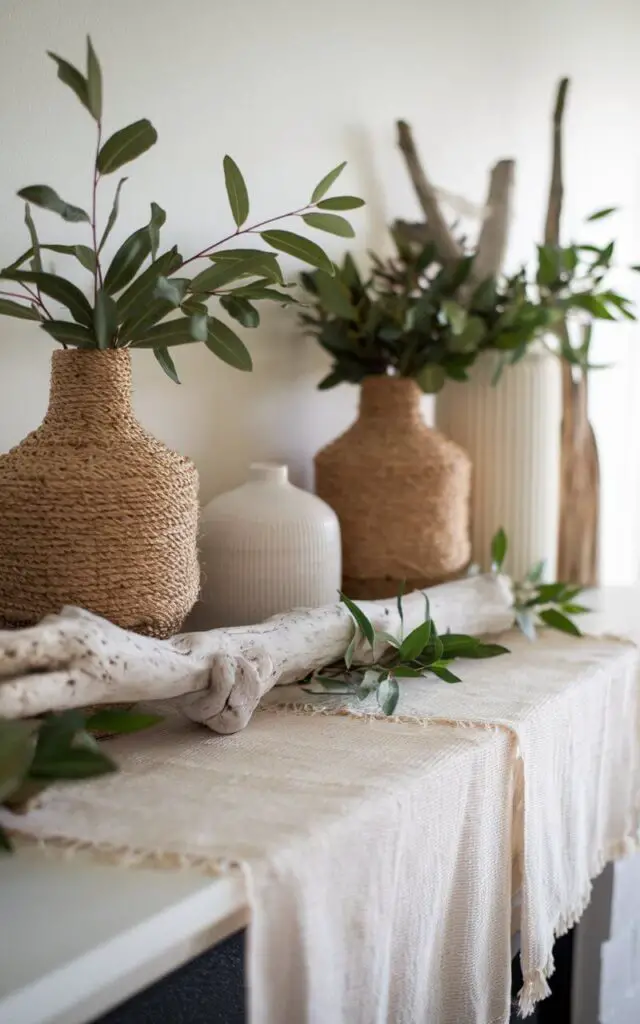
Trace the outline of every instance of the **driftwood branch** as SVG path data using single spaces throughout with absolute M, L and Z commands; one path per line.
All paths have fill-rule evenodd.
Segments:
M 26 630 L 0 632 L 0 717 L 17 718 L 92 704 L 175 699 L 180 710 L 192 720 L 203 723 L 217 733 L 232 733 L 245 727 L 262 696 L 275 685 L 293 683 L 344 655 L 353 634 L 353 621 L 344 604 L 309 610 L 294 610 L 257 625 L 186 634 L 164 641 L 132 634 L 86 611 L 70 607 Z M 514 624 L 509 585 L 503 577 L 481 576 L 429 589 L 432 614 L 440 630 L 478 634 L 500 632 Z M 395 601 L 359 602 L 377 630 L 399 634 L 401 625 Z M 405 629 L 409 630 L 424 620 L 424 596 L 417 592 L 404 598 Z M 354 660 L 366 660 L 362 644 Z
M 459 260 L 464 254 L 453 236 L 438 203 L 437 191 L 428 179 L 417 152 L 410 127 L 405 121 L 399 120 L 397 124 L 399 147 L 404 157 L 418 200 L 426 218 L 429 235 L 436 245 L 441 259 L 448 261 Z
M 563 359 L 561 363 L 562 385 L 562 413 L 560 471 L 560 500 L 558 538 L 557 577 L 587 586 L 596 586 L 598 577 L 599 491 L 599 462 L 595 436 L 588 418 L 588 374 Z M 545 244 L 558 247 L 561 243 L 561 221 L 564 191 L 563 174 L 563 128 L 569 82 L 566 77 L 558 83 L 552 123 L 552 166 L 544 235 Z M 555 329 L 564 348 L 570 347 L 569 329 L 565 318 Z
M 501 160 L 492 168 L 486 204 L 487 214 L 483 222 L 478 239 L 471 277 L 475 284 L 479 284 L 491 278 L 495 278 L 500 273 L 507 249 L 515 174 L 515 162 L 511 160 Z

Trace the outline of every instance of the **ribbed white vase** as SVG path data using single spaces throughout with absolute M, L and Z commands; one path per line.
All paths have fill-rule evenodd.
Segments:
M 505 569 L 516 579 L 521 579 L 530 567 L 542 558 L 546 561 L 546 578 L 554 578 L 557 550 L 561 404 L 561 381 L 559 360 L 545 349 L 531 352 L 518 363 L 505 369 L 497 385 L 491 385 L 497 357 L 491 354 L 481 357 L 470 372 L 470 381 L 463 383 L 447 382 L 436 403 L 437 427 L 463 447 L 471 456 L 473 468 L 471 536 L 473 561 L 488 567 L 492 535 L 503 526 L 510 542 Z
M 338 520 L 331 508 L 319 498 L 292 485 L 288 479 L 288 469 L 284 465 L 257 463 L 251 466 L 248 481 L 237 489 L 214 498 L 205 508 L 201 520 L 201 543 L 202 586 L 198 622 L 200 628 L 251 624 L 295 607 L 317 607 L 336 601 L 341 581 L 341 544 Z

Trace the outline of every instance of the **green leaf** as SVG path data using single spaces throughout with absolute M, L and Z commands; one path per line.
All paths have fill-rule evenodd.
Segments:
M 117 771 L 117 767 L 113 761 L 100 751 L 79 747 L 69 749 L 63 753 L 46 757 L 42 756 L 36 764 L 35 759 L 30 771 L 30 777 L 65 780 L 80 779 L 99 776 Z
M 156 284 L 152 293 L 154 298 L 162 298 L 169 302 L 176 308 L 180 306 L 184 299 L 190 282 L 184 278 L 176 278 L 170 279 L 160 274 L 157 279 Z
M 461 305 L 453 300 L 445 299 L 442 302 L 442 309 L 450 325 L 454 335 L 460 335 L 464 330 L 467 323 L 467 312 Z
M 249 212 L 249 199 L 245 181 L 236 163 L 230 156 L 226 155 L 223 161 L 223 165 L 226 189 L 232 214 L 237 227 L 240 228 L 247 219 Z
M 132 343 L 133 348 L 151 348 L 171 346 L 181 344 L 193 343 L 194 339 L 191 332 L 191 316 L 175 318 L 140 331 L 140 335 Z
M 256 328 L 260 322 L 260 318 L 258 310 L 245 298 L 232 295 L 220 296 L 220 302 L 222 306 L 230 316 L 236 320 L 245 328 Z
M 391 676 L 398 678 L 419 678 L 423 677 L 426 670 L 424 669 L 418 669 L 405 665 L 398 665 L 390 670 Z
M 324 176 L 314 189 L 311 198 L 311 203 L 315 204 L 319 202 L 337 179 L 346 165 L 346 160 Z
M 577 308 L 585 310 L 597 319 L 611 320 L 615 320 L 615 316 L 609 311 L 605 302 L 596 295 L 584 293 L 573 295 L 567 300 L 567 304 L 572 308 Z
M 30 306 L 23 306 L 14 301 L 0 297 L 0 315 L 8 316 L 20 319 L 31 320 L 39 320 L 40 317 L 37 311 Z M 25 301 L 30 301 L 27 296 Z
M 500 572 L 504 563 L 508 548 L 508 542 L 506 534 L 502 526 L 494 535 L 491 542 L 491 558 L 493 571 Z
M 580 604 L 569 602 L 562 604 L 560 607 L 563 612 L 568 615 L 583 614 L 590 613 L 594 610 Z
M 62 200 L 56 191 L 47 185 L 33 185 L 20 189 L 17 194 L 26 201 L 45 209 L 49 210 L 58 214 L 67 222 L 89 222 L 90 218 L 84 210 Z
M 23 283 L 34 284 L 45 294 L 67 307 L 76 321 L 89 327 L 93 327 L 93 312 L 89 303 L 84 295 L 73 283 L 55 274 L 20 271 L 1 271 L 0 276 Z
M 340 595 L 341 601 L 345 604 L 363 635 L 365 637 L 372 648 L 375 642 L 375 632 L 373 626 L 367 616 L 357 605 L 341 592 Z
M 166 219 L 166 214 L 157 204 L 151 203 L 151 217 L 148 225 L 132 233 L 122 244 L 115 254 L 104 279 L 104 289 L 112 295 L 126 286 L 136 275 L 144 261 L 151 252 L 154 242 L 154 234 Z
M 429 643 L 431 638 L 432 624 L 431 619 L 427 619 L 405 637 L 400 647 L 400 657 L 402 661 L 413 661 L 421 655 Z
M 39 241 L 33 219 L 31 215 L 29 202 L 25 203 L 25 222 L 31 239 L 33 254 L 33 260 L 30 268 L 36 272 L 42 272 L 43 268 L 42 266 Z
M 533 565 L 528 572 L 525 578 L 527 582 L 538 584 L 542 579 L 546 565 L 546 559 L 542 559 Z
M 265 266 L 264 262 L 260 255 L 236 260 L 224 260 L 216 263 L 193 278 L 190 285 L 190 292 L 211 292 L 228 284 L 242 277 L 263 275 Z
M 298 304 L 298 300 L 294 297 L 276 290 L 262 287 L 255 287 L 251 285 L 247 285 L 233 290 L 232 294 L 237 297 L 258 301 L 264 300 L 278 302 L 282 305 Z
M 18 788 L 27 773 L 34 751 L 33 728 L 31 724 L 19 720 L 13 721 L 0 720 L 0 806 Z
M 265 280 L 257 283 L 263 285 L 273 283 L 284 285 L 284 278 L 278 262 L 278 254 L 259 249 L 252 249 L 236 248 L 227 250 L 220 250 L 211 254 L 208 258 L 215 264 L 241 262 L 252 260 L 252 273 L 257 271 Z
M 160 229 L 166 220 L 166 212 L 157 204 L 152 201 L 150 205 L 151 211 L 151 215 L 148 227 L 151 247 L 151 256 L 152 262 L 156 260 L 159 246 L 160 236 Z
M 352 226 L 346 219 L 335 214 L 327 213 L 310 213 L 302 216 L 303 221 L 310 227 L 340 236 L 350 238 L 355 236 L 355 232 Z
M 177 384 L 181 383 L 173 360 L 167 347 L 159 346 L 153 349 L 154 356 L 159 364 L 170 379 Z
M 87 107 L 96 121 L 100 121 L 102 114 L 102 77 L 100 65 L 89 36 L 87 36 L 87 77 L 86 81 L 87 91 Z
M 435 394 L 441 390 L 446 380 L 446 373 L 442 366 L 435 364 L 425 364 L 416 376 L 416 381 L 424 393 L 429 394 Z
M 94 274 L 96 267 L 96 256 L 94 250 L 87 246 L 83 245 L 76 245 L 72 247 L 73 253 L 82 266 L 92 274 Z
M 599 220 L 609 216 L 617 211 L 617 207 L 610 207 L 601 209 L 595 212 L 585 219 L 587 222 L 591 222 Z
M 318 390 L 323 391 L 329 390 L 345 382 L 347 378 L 345 378 L 340 372 L 331 372 L 320 381 L 318 385 Z
M 552 628 L 577 637 L 582 636 L 582 633 L 575 623 L 569 618 L 556 609 L 552 608 L 548 608 L 539 613 L 540 619 L 548 626 Z
M 109 708 L 103 708 L 94 713 L 87 719 L 85 727 L 88 731 L 99 732 L 105 732 L 117 734 L 126 734 L 141 731 L 152 727 L 164 721 L 161 716 L 134 711 Z
M 322 200 L 317 203 L 318 208 L 324 210 L 349 210 L 358 208 L 365 205 L 365 201 L 361 198 L 349 196 L 338 196 Z
M 450 338 L 448 343 L 448 347 L 451 352 L 458 353 L 464 353 L 475 352 L 487 333 L 487 329 L 483 320 L 479 317 L 475 316 L 471 316 L 467 320 L 461 331 Z
M 392 677 L 388 677 L 379 684 L 377 691 L 377 701 L 382 711 L 386 715 L 392 715 L 396 708 L 399 698 L 399 686 L 396 680 Z
M 81 73 L 72 65 L 69 62 L 50 51 L 47 51 L 48 56 L 56 63 L 58 70 L 58 78 L 66 85 L 71 88 L 85 108 L 92 113 L 89 101 L 87 81 Z
M 147 316 L 149 303 L 159 276 L 167 276 L 176 271 L 181 265 L 182 259 L 175 247 L 162 255 L 135 279 L 127 289 L 119 297 L 117 301 L 119 320 L 122 324 L 126 319 L 128 330 L 124 339 L 127 340 L 138 324 Z
M 400 641 L 391 634 L 385 631 L 381 631 L 375 630 L 375 639 L 376 643 L 384 643 L 395 649 L 399 649 L 401 641 Z
M 542 584 L 537 588 L 536 595 L 526 604 L 531 607 L 535 604 L 542 604 L 562 600 L 568 600 L 577 593 L 581 589 L 568 588 L 566 584 L 561 582 L 546 584 Z
M 537 639 L 537 635 L 535 625 L 535 619 L 533 614 L 530 610 L 518 608 L 515 611 L 515 617 L 516 623 L 519 627 L 524 635 L 532 642 Z
M 308 264 L 326 272 L 331 276 L 335 276 L 335 266 L 321 248 L 315 243 L 293 232 L 282 230 L 268 230 L 261 233 L 262 239 L 273 248 L 292 256 Z
M 108 218 L 106 226 L 98 247 L 98 252 L 101 252 L 107 240 L 116 221 L 119 211 L 119 206 L 120 194 L 123 184 L 129 179 L 123 176 L 118 183 L 114 196 L 112 207 Z
M 246 347 L 239 337 L 225 324 L 214 317 L 208 317 L 208 337 L 205 343 L 211 352 L 229 365 L 241 371 L 251 371 L 252 367 L 251 357 Z
M 104 289 L 97 289 L 94 313 L 94 330 L 99 349 L 105 349 L 116 346 L 111 344 L 115 338 L 118 326 L 118 310 L 115 301 Z
M 157 132 L 151 123 L 146 119 L 142 119 L 114 133 L 104 144 L 101 148 L 97 159 L 97 170 L 103 175 L 111 173 L 140 156 L 154 145 L 157 140 Z
M 483 642 L 474 637 L 463 634 L 456 634 L 448 633 L 440 637 L 443 649 L 442 653 L 445 659 L 464 658 L 476 660 L 490 658 L 509 653 L 508 649 L 499 644 Z
M 331 276 L 321 271 L 315 275 L 315 283 L 320 301 L 325 310 L 333 315 L 352 320 L 357 319 L 357 312 L 351 301 L 350 293 L 348 289 L 339 278 Z
M 432 673 L 442 680 L 448 683 L 456 683 L 461 682 L 461 679 L 451 671 L 450 671 L 445 662 L 436 661 L 428 667 L 428 671 Z
M 403 604 L 402 604 L 405 588 L 405 581 L 401 581 L 397 597 L 397 606 L 400 623 L 400 639 L 402 640 L 404 629 L 404 617 Z
M 208 315 L 206 311 L 192 314 L 190 318 L 190 330 L 192 339 L 197 342 L 206 342 L 208 338 Z
M 347 669 L 350 670 L 352 666 L 356 647 L 357 647 L 358 637 L 358 630 L 354 626 L 354 632 L 350 642 L 345 653 L 344 659 Z
M 67 321 L 45 320 L 40 325 L 42 329 L 57 341 L 64 345 L 82 348 L 96 348 L 96 340 L 93 331 L 79 324 Z

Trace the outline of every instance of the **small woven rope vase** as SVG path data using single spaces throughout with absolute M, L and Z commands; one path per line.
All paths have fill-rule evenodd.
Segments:
M 349 597 L 374 599 L 396 595 L 403 580 L 407 591 L 454 578 L 464 570 L 470 559 L 469 519 L 471 474 L 471 461 L 463 449 L 426 425 L 421 410 L 422 393 L 413 379 L 374 375 L 363 381 L 358 420 L 340 437 L 317 454 L 315 462 L 317 492 L 337 513 L 341 527 L 343 551 L 343 589 Z
M 5 627 L 30 625 L 67 604 L 82 606 L 129 630 L 165 638 L 178 631 L 198 596 L 199 578 L 197 550 L 198 480 L 196 469 L 189 460 L 171 451 L 140 427 L 131 408 L 131 359 L 127 351 L 58 351 L 53 355 L 49 407 L 42 425 L 0 459 L 0 624 Z

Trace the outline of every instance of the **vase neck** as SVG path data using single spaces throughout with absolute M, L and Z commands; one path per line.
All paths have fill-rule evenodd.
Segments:
M 91 435 L 131 424 L 133 417 L 131 402 L 131 363 L 129 351 L 68 350 L 55 352 L 53 356 L 49 402 L 45 423 L 47 428 Z
M 381 420 L 404 427 L 414 424 L 425 425 L 421 407 L 422 392 L 416 382 L 411 378 L 380 375 L 366 378 L 362 383 L 360 401 L 360 420 Z

